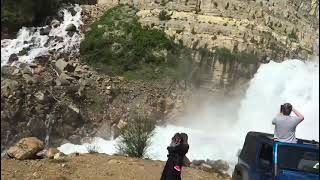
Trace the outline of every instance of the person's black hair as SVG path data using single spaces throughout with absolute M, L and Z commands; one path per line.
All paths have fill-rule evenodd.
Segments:
M 281 104 L 280 112 L 284 115 L 289 116 L 291 113 L 292 109 L 292 105 L 290 103 L 286 103 L 282 105 Z
M 181 139 L 181 143 L 188 144 L 188 135 L 185 133 L 180 133 Z

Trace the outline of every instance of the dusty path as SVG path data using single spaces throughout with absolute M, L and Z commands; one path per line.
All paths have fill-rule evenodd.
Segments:
M 43 160 L 33 160 L 21 161 L 9 159 L 1 159 L 1 178 L 6 180 L 11 179 L 17 179 L 26 180 L 30 179 L 49 180 L 159 180 L 163 167 L 165 163 L 160 161 L 145 160 L 118 156 L 112 156 L 101 154 L 81 154 L 83 155 L 72 157 L 66 157 L 65 159 L 55 160 L 51 160 L 47 159 Z M 219 180 L 223 178 L 218 178 L 216 174 L 211 173 L 191 168 L 184 168 L 182 178 L 184 180 Z

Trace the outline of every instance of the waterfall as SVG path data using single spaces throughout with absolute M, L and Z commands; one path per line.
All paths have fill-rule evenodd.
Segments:
M 54 118 L 52 114 L 48 114 L 46 117 L 45 126 L 46 126 L 46 130 L 45 143 L 45 147 L 48 148 L 49 146 L 50 135 L 52 128 L 52 126 L 51 126 L 54 122 Z
M 169 144 L 172 136 L 177 132 L 186 132 L 189 137 L 190 148 L 187 155 L 191 160 L 196 159 L 220 159 L 228 161 L 231 167 L 230 174 L 237 161 L 237 155 L 244 142 L 245 136 L 248 131 L 257 131 L 273 133 L 272 119 L 278 112 L 281 104 L 285 102 L 289 102 L 305 116 L 305 120 L 297 127 L 297 137 L 300 138 L 319 140 L 319 115 L 318 111 L 319 105 L 319 62 L 305 62 L 298 60 L 288 60 L 281 63 L 271 62 L 260 66 L 257 72 L 251 81 L 244 97 L 238 97 L 239 99 L 232 97 L 222 100 L 212 99 L 193 109 L 189 109 L 189 113 L 186 113 L 181 119 L 177 119 L 178 124 L 174 125 L 156 126 L 155 133 L 151 140 L 151 145 L 148 149 L 147 156 L 152 159 L 159 160 L 166 160 L 167 156 L 166 148 Z M 98 138 L 92 143 L 98 146 L 101 153 L 113 154 L 117 151 L 109 146 L 116 144 L 118 139 L 112 140 L 105 140 Z M 63 152 L 70 153 L 76 151 L 85 152 L 85 150 L 81 151 L 82 145 L 65 144 L 58 148 Z
M 56 27 L 47 26 L 39 27 L 22 27 L 17 34 L 17 39 L 5 39 L 1 40 L 1 66 L 9 64 L 12 65 L 17 65 L 21 63 L 30 63 L 37 57 L 48 55 L 52 52 L 67 53 L 71 55 L 75 55 L 79 52 L 81 37 L 80 31 L 80 27 L 83 23 L 81 20 L 81 9 L 79 5 L 76 5 L 71 8 L 62 9 L 57 13 L 63 16 L 63 21 Z M 76 33 L 70 33 L 65 29 L 72 24 L 76 27 Z M 8 62 L 11 55 L 16 55 L 14 62 Z M 75 14 L 71 12 L 74 10 Z

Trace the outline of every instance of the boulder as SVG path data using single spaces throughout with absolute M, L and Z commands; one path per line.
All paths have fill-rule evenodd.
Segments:
M 20 56 L 27 55 L 27 54 L 30 49 L 31 48 L 25 47 L 27 48 L 23 48 L 22 50 L 18 52 L 18 56 Z
M 37 83 L 37 79 L 36 78 L 31 76 L 28 74 L 23 74 L 23 76 L 24 80 L 28 83 L 26 84 L 33 84 Z
M 57 20 L 55 19 L 51 21 L 51 25 L 53 28 L 57 28 L 60 24 L 61 23 Z
M 64 59 L 60 58 L 62 59 L 58 59 L 55 64 L 56 69 L 58 72 L 60 74 L 65 71 L 72 72 L 75 70 L 75 67 L 71 65 L 71 64 L 67 62 Z
M 77 30 L 76 26 L 75 25 L 71 23 L 72 24 L 67 25 L 66 29 L 65 30 L 69 32 L 76 32 Z
M 49 27 L 43 27 L 45 28 L 41 28 L 40 31 L 40 35 L 49 35 L 49 34 L 51 30 L 51 28 Z
M 104 139 L 110 139 L 111 137 L 111 128 L 110 124 L 106 122 L 107 123 L 104 123 L 99 127 L 95 136 L 100 137 Z
M 22 74 L 27 74 L 32 75 L 32 72 L 30 67 L 27 66 L 21 69 Z
M 10 64 L 14 62 L 19 60 L 19 58 L 17 54 L 11 54 L 8 60 L 9 65 Z
M 81 144 L 81 137 L 78 135 L 71 135 L 68 139 L 70 143 L 75 144 Z
M 5 65 L 1 67 L 1 77 L 3 77 L 3 75 L 10 75 L 8 76 L 14 75 L 15 70 L 18 69 L 18 68 L 14 66 Z
M 34 95 L 38 102 L 39 100 L 40 103 L 45 102 L 46 98 L 45 94 L 43 92 L 39 91 L 34 94 Z
M 44 145 L 42 141 L 35 137 L 27 137 L 29 138 L 24 138 L 19 141 L 15 146 L 9 148 L 9 149 L 7 152 L 8 156 L 19 160 L 32 159 L 36 158 L 36 153 L 44 149 Z
M 70 85 L 70 81 L 74 80 L 75 79 L 71 77 L 64 73 L 61 73 L 58 79 L 56 79 L 56 85 L 59 86 L 66 86 Z
M 3 79 L 5 80 L 1 80 L 1 91 L 6 89 L 10 89 L 12 91 L 16 90 L 19 86 L 19 83 L 17 81 L 9 79 Z

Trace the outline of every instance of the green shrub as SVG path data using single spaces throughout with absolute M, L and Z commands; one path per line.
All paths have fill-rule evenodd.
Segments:
M 130 120 L 125 128 L 121 129 L 120 134 L 120 140 L 118 144 L 117 143 L 118 152 L 121 154 L 127 155 L 131 157 L 136 157 L 140 158 L 144 156 L 147 149 L 150 144 L 150 138 L 154 135 L 153 131 L 155 127 L 155 124 L 153 120 L 148 117 L 145 113 L 140 113 L 142 112 L 134 111 L 136 112 L 132 112 L 134 116 L 132 120 Z
M 164 31 L 141 26 L 136 15 L 137 10 L 134 9 L 127 6 L 118 6 L 109 10 L 97 21 L 92 26 L 92 30 L 85 34 L 85 38 L 81 43 L 80 48 L 81 60 L 86 62 L 101 72 L 111 75 L 119 75 L 127 77 L 129 79 L 141 79 L 150 80 L 166 78 L 176 78 L 181 76 L 179 71 L 176 70 L 180 63 L 179 61 L 184 61 L 183 59 L 179 59 L 180 53 L 180 49 L 184 49 L 179 45 L 174 43 L 173 39 L 167 36 Z M 168 58 L 168 56 L 173 56 L 176 58 Z
M 215 53 L 215 57 L 217 58 L 219 62 L 224 63 L 235 61 L 238 61 L 243 64 L 254 64 L 258 62 L 259 61 L 259 57 L 258 54 L 252 51 L 232 51 L 224 47 L 216 49 Z
M 238 53 L 237 56 L 237 57 L 239 60 L 240 61 L 244 64 L 254 64 L 258 62 L 259 60 L 258 54 L 252 51 L 242 51 Z
M 159 20 L 163 21 L 170 20 L 171 19 L 171 15 L 168 14 L 167 11 L 163 10 L 161 10 L 158 16 Z
M 228 62 L 229 62 L 235 59 L 234 54 L 228 49 L 224 47 L 220 48 L 218 48 L 215 53 L 215 57 L 221 62 L 223 63 Z

